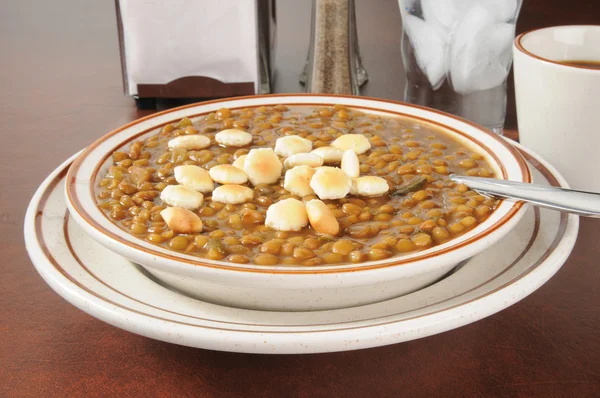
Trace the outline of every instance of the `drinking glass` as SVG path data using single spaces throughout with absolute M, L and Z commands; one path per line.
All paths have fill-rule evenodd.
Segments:
M 399 0 L 403 26 L 402 52 L 406 75 L 405 101 L 434 108 L 460 116 L 486 127 L 502 135 L 506 112 L 506 81 L 512 62 L 512 43 L 514 39 L 516 22 L 523 0 Z

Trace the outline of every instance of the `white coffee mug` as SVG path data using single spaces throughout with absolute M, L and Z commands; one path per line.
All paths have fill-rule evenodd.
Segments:
M 540 155 L 556 167 L 563 175 L 574 189 L 600 192 L 600 69 L 566 65 L 564 61 L 593 61 L 600 62 L 600 26 L 560 26 L 540 29 L 521 34 L 515 40 L 513 48 L 517 113 L 520 142 Z

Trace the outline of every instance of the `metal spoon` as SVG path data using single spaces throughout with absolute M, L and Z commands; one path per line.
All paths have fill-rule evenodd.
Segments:
M 475 190 L 481 193 L 505 198 L 510 200 L 525 201 L 541 207 L 576 214 L 582 216 L 596 218 L 600 218 L 600 193 L 595 193 L 541 185 L 487 178 L 454 175 L 450 175 L 450 179 L 458 183 L 462 183 Z

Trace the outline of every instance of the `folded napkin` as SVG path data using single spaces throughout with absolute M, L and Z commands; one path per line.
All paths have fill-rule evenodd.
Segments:
M 256 0 L 118 0 L 121 17 L 126 85 L 129 95 L 137 95 L 137 84 L 165 84 L 182 77 L 195 76 L 209 77 L 227 83 L 254 82 L 255 92 L 259 90 L 259 60 L 256 9 Z

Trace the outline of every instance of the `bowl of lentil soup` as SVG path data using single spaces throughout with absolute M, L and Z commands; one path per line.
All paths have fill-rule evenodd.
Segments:
M 66 198 L 71 215 L 94 239 L 141 266 L 160 281 L 186 294 L 215 303 L 244 308 L 299 311 L 340 308 L 371 303 L 403 295 L 435 282 L 461 261 L 485 249 L 506 234 L 524 214 L 522 204 L 485 197 L 449 180 L 448 174 L 478 175 L 530 183 L 529 170 L 516 150 L 501 137 L 451 115 L 408 104 L 360 97 L 321 95 L 267 95 L 206 102 L 165 111 L 131 123 L 104 136 L 82 152 L 69 171 Z

